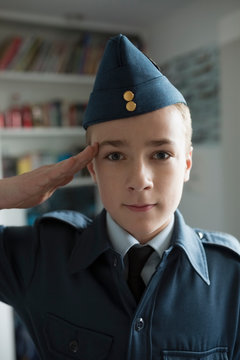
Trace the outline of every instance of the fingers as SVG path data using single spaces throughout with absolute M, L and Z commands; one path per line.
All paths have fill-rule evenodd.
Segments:
M 96 155 L 98 151 L 98 144 L 96 143 L 97 144 L 87 146 L 83 151 L 76 155 L 68 159 L 58 163 L 54 166 L 52 174 L 53 177 L 60 176 L 72 176 L 76 173 L 81 170 L 90 162 L 91 162 Z
M 96 142 L 95 144 L 87 146 L 83 151 L 73 157 L 73 158 L 75 161 L 77 166 L 85 167 L 97 154 L 98 152 L 98 145 Z

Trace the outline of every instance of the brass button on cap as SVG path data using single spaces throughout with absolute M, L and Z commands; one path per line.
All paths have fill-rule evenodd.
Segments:
M 129 101 L 126 105 L 126 109 L 131 112 L 134 111 L 135 111 L 136 107 L 136 103 L 132 101 Z
M 124 100 L 129 101 L 133 100 L 134 96 L 134 93 L 132 91 L 128 90 L 129 91 L 125 91 L 123 95 Z

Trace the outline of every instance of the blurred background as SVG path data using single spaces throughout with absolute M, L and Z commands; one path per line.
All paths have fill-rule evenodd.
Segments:
M 239 92 L 240 76 L 240 4 L 239 0 L 85 0 L 41 0 L 0 0 L 0 177 L 19 174 L 41 165 L 62 160 L 84 147 L 84 132 L 81 127 L 82 118 L 93 83 L 95 74 L 108 37 L 121 33 L 128 35 L 132 41 L 158 64 L 161 70 L 185 96 L 191 109 L 193 122 L 193 167 L 190 181 L 186 184 L 180 209 L 189 225 L 230 233 L 240 238 L 239 204 L 240 200 L 240 170 L 239 165 L 240 149 Z M 95 187 L 85 170 L 74 179 L 71 185 L 57 191 L 49 201 L 42 205 L 26 211 L 18 210 L 2 210 L 0 214 L 1 224 L 12 225 L 32 224 L 37 216 L 45 212 L 61 208 L 79 210 L 93 218 L 102 207 Z M 0 303 L 0 360 L 23 360 L 37 359 L 35 351 L 21 322 L 11 308 Z

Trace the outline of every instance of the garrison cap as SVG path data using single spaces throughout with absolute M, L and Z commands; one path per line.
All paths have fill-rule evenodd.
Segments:
M 160 71 L 154 63 L 136 47 L 132 44 L 126 36 L 120 34 L 110 39 L 107 44 L 97 73 L 94 86 L 84 115 L 83 126 L 86 130 L 91 125 L 122 118 L 126 118 L 146 113 L 177 103 L 187 103 L 182 95 Z

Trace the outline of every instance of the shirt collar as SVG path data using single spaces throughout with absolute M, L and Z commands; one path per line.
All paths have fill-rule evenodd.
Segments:
M 114 221 L 108 212 L 106 217 L 107 223 L 107 229 L 110 240 L 115 251 L 117 252 L 124 258 L 130 248 L 134 245 L 139 244 L 139 241 L 121 227 Z M 158 254 L 161 257 L 164 251 L 169 247 L 172 234 L 174 226 L 174 216 L 172 216 L 170 223 L 158 234 L 152 239 L 148 243 Z

